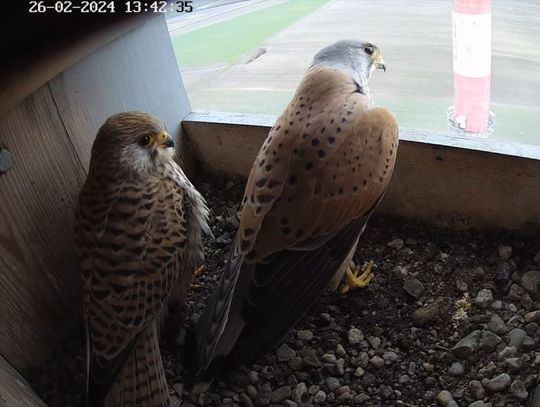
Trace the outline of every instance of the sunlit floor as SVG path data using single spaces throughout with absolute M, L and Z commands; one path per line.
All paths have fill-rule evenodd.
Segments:
M 316 51 L 335 40 L 346 38 L 368 39 L 380 47 L 388 66 L 388 73 L 377 73 L 372 80 L 372 91 L 376 104 L 388 107 L 396 114 L 402 127 L 439 131 L 447 130 L 447 110 L 453 103 L 452 44 L 451 3 L 445 0 L 413 1 L 388 0 L 377 2 L 346 0 L 330 0 L 315 8 L 299 9 L 304 0 L 280 1 L 263 1 L 227 2 L 230 12 L 223 6 L 218 16 L 211 14 L 211 4 L 207 5 L 208 25 L 203 16 L 194 24 L 183 27 L 177 23 L 171 33 L 193 109 L 197 111 L 220 111 L 279 114 L 288 101 Z M 540 144 L 540 137 L 530 130 L 540 126 L 540 4 L 534 1 L 518 0 L 500 0 L 493 4 L 492 108 L 496 116 L 494 138 L 526 143 Z M 200 64 L 182 64 L 182 53 L 188 46 L 181 41 L 188 34 L 191 53 L 187 61 L 196 62 L 197 38 L 219 49 L 219 58 Z M 279 26 L 281 19 L 271 17 L 296 4 L 295 21 L 283 28 Z M 256 46 L 261 31 L 269 35 Z M 249 48 L 224 46 L 229 41 Z M 209 50 L 203 47 L 199 50 L 208 54 Z M 206 37 L 210 31 L 216 38 Z M 274 24 L 279 31 L 271 32 Z

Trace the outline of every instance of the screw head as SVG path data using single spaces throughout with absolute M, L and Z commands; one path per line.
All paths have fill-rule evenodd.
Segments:
M 12 156 L 10 151 L 6 148 L 0 147 L 0 174 L 3 174 L 10 170 L 12 166 Z

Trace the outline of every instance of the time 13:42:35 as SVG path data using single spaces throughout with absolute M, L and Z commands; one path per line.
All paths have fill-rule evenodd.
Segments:
M 125 11 L 128 13 L 137 13 L 149 11 L 158 13 L 173 12 L 183 13 L 184 12 L 189 13 L 193 11 L 192 1 L 180 1 L 170 2 L 162 0 L 163 1 L 150 1 L 150 2 L 135 0 L 132 0 L 125 2 Z

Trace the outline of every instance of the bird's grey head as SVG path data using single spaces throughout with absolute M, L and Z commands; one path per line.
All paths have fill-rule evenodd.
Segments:
M 382 69 L 386 72 L 386 67 L 380 51 L 378 47 L 368 42 L 353 40 L 341 40 L 323 49 L 316 54 L 313 61 L 313 65 L 327 65 L 335 67 L 346 72 L 362 87 L 367 87 L 367 83 L 375 69 Z
M 96 137 L 92 151 L 91 168 L 117 171 L 144 175 L 153 170 L 161 171 L 164 163 L 172 159 L 174 152 L 174 140 L 165 130 L 160 120 L 149 114 L 141 112 L 124 112 L 109 117 L 100 129 Z

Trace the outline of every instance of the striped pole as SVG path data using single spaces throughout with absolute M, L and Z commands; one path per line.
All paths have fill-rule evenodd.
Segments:
M 454 105 L 450 120 L 454 128 L 473 133 L 481 133 L 488 130 L 490 118 L 489 104 L 490 100 L 491 52 L 491 12 L 492 0 L 453 0 L 453 59 L 454 81 Z

